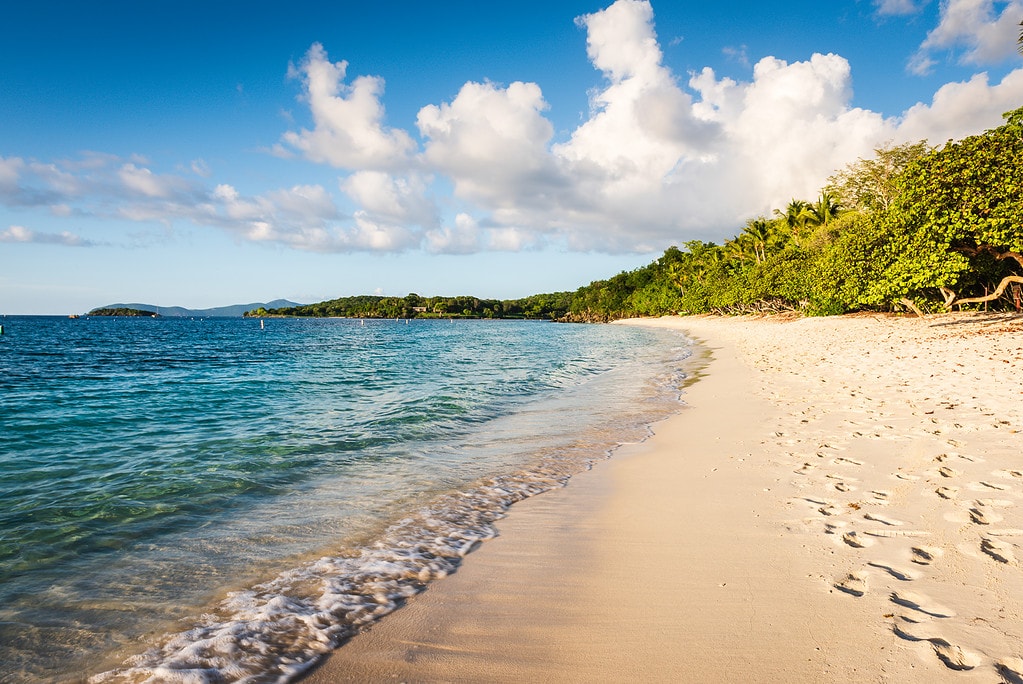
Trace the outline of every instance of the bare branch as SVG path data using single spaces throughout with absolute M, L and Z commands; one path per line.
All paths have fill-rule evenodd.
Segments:
M 1011 282 L 1016 282 L 1023 283 L 1023 275 L 1007 275 L 998 285 L 994 291 L 984 297 L 972 297 L 969 299 L 951 303 L 961 308 L 964 304 L 979 304 L 983 302 L 991 302 L 999 298 Z

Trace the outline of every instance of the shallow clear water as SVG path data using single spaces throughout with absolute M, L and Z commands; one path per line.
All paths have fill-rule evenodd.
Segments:
M 98 680 L 286 681 L 363 625 L 390 611 L 429 582 L 454 570 L 466 551 L 495 533 L 492 524 L 515 500 L 555 487 L 616 445 L 644 437 L 647 424 L 675 410 L 687 341 L 671 332 L 633 328 L 502 321 L 267 320 L 263 331 L 258 320 L 7 317 L 0 347 L 0 682 L 94 679 Z

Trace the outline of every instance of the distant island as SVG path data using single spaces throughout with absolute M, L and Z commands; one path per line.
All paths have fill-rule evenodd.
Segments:
M 203 309 L 192 309 L 176 306 L 161 306 L 139 303 L 114 303 L 90 311 L 87 315 L 93 316 L 108 315 L 125 315 L 148 316 L 157 315 L 161 317 L 241 317 L 248 311 L 259 308 L 296 307 L 301 305 L 285 299 L 280 299 L 269 302 L 261 302 L 245 304 L 240 304 Z M 112 310 L 134 310 L 140 312 L 135 314 L 113 313 L 98 313 Z
M 87 316 L 110 316 L 133 317 L 156 317 L 159 315 L 151 311 L 124 307 L 105 307 L 98 308 L 88 312 Z

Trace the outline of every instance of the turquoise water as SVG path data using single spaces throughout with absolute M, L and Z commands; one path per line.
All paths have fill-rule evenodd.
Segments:
M 669 332 L 623 327 L 496 321 L 267 320 L 264 331 L 257 320 L 6 317 L 0 344 L 0 681 L 273 681 L 288 681 L 336 644 L 457 567 L 465 553 L 495 533 L 493 523 L 514 501 L 557 486 L 620 443 L 642 439 L 649 423 L 675 411 L 687 341 Z

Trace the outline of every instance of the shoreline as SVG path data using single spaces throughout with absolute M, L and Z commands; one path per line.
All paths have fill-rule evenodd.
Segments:
M 1023 676 L 1013 625 L 1023 624 L 1023 579 L 1015 560 L 1023 529 L 1018 448 L 1023 360 L 1023 333 L 1018 322 L 963 316 L 924 321 L 862 317 L 794 320 L 675 318 L 625 322 L 683 328 L 711 352 L 701 379 L 687 387 L 683 412 L 653 426 L 654 435 L 571 479 L 568 487 L 518 503 L 498 525 L 500 535 L 470 555 L 460 569 L 336 651 L 301 681 L 565 681 L 925 681 L 953 677 L 966 682 Z M 963 359 L 975 359 L 970 373 Z

